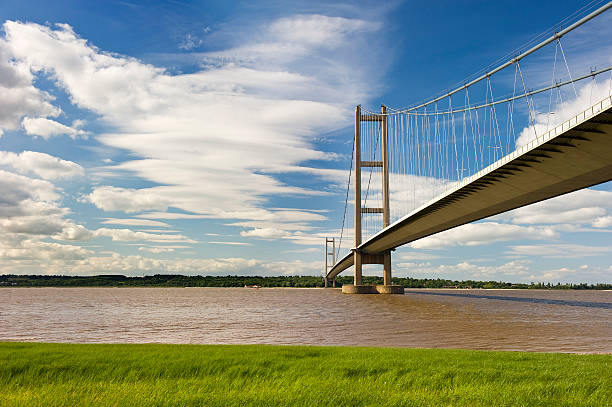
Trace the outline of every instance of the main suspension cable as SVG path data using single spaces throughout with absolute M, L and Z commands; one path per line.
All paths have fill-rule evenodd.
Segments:
M 343 217 L 340 237 L 339 242 L 338 250 L 335 254 L 334 264 L 335 262 L 336 264 L 341 248 L 346 217 L 350 188 L 350 184 L 352 172 L 354 158 L 355 148 L 355 141 L 354 137 L 352 143 L 351 156 L 351 160 L 349 170 L 349 175 L 347 185 L 345 203 Z

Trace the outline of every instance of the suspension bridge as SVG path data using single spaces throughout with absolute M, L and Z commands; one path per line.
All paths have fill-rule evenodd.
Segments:
M 396 109 L 382 106 L 380 111 L 370 111 L 360 106 L 355 109 L 353 151 L 347 186 L 343 222 L 339 240 L 326 238 L 325 286 L 334 285 L 336 276 L 353 266 L 354 284 L 341 287 L 344 293 L 403 293 L 403 287 L 392 285 L 391 254 L 395 248 L 452 228 L 557 196 L 612 180 L 612 65 L 599 70 L 582 59 L 572 65 L 566 48 L 580 49 L 569 39 L 570 47 L 562 45 L 562 38 L 600 16 L 612 7 L 612 1 L 595 9 L 585 6 L 561 23 L 573 22 L 564 29 L 546 33 L 528 44 L 523 52 L 515 54 L 463 84 L 435 98 L 408 108 Z M 363 285 L 362 278 L 364 265 L 383 265 L 383 286 Z M 351 189 L 353 197 L 353 246 L 343 250 L 351 214 L 348 210 Z M 612 44 L 607 43 L 597 55 L 609 65 Z M 528 89 L 529 78 L 542 86 Z M 571 74 L 587 65 L 588 72 Z M 602 38 L 595 38 L 594 43 L 601 43 Z

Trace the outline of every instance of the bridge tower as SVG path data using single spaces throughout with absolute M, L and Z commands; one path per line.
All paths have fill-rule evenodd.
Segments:
M 343 293 L 403 293 L 403 286 L 392 286 L 391 263 L 391 250 L 375 254 L 360 252 L 359 247 L 362 242 L 362 214 L 369 213 L 378 213 L 382 215 L 383 221 L 383 229 L 390 225 L 389 191 L 389 147 L 388 142 L 386 106 L 382 105 L 380 114 L 372 114 L 362 115 L 360 105 L 355 108 L 355 152 L 355 170 L 354 185 L 355 197 L 354 201 L 355 215 L 353 256 L 354 254 L 354 286 L 343 286 Z M 382 208 L 376 208 L 362 207 L 361 184 L 361 168 L 378 167 L 382 169 Z M 372 121 L 381 122 L 382 154 L 382 161 L 361 161 L 361 122 Z M 362 284 L 362 268 L 363 264 L 382 264 L 384 269 L 383 285 L 375 287 Z
M 329 285 L 329 281 L 327 277 L 328 273 L 335 263 L 336 259 L 336 253 L 335 238 L 326 238 L 326 242 L 325 253 L 326 253 L 325 260 L 324 281 L 324 285 L 326 289 Z M 336 286 L 336 282 L 334 277 L 332 282 L 334 289 Z M 330 250 L 330 245 L 331 247 L 331 253 Z

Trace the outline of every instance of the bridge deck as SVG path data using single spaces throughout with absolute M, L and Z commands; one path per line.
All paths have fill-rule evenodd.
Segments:
M 385 228 L 357 247 L 362 253 L 377 254 L 442 231 L 537 202 L 608 181 L 612 180 L 612 95 L 588 109 L 472 176 L 461 180 L 455 187 Z M 353 253 L 348 253 L 328 273 L 327 278 L 333 278 L 353 264 Z

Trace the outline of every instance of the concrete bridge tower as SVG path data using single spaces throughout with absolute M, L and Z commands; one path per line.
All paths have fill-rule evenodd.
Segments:
M 404 290 L 403 286 L 392 286 L 391 261 L 391 249 L 378 254 L 362 253 L 359 247 L 362 242 L 362 214 L 377 213 L 381 214 L 383 219 L 383 229 L 390 225 L 389 191 L 389 148 L 387 126 L 387 111 L 385 106 L 381 106 L 381 114 L 374 114 L 362 115 L 360 105 L 355 108 L 355 152 L 355 166 L 354 189 L 355 193 L 354 206 L 355 210 L 354 239 L 354 248 L 352 249 L 354 258 L 354 285 L 343 285 L 341 292 L 355 294 L 378 293 L 393 294 L 403 294 Z M 361 168 L 377 167 L 382 168 L 382 208 L 376 208 L 362 207 L 361 186 Z M 382 161 L 361 161 L 361 122 L 368 121 L 381 122 Z M 384 271 L 383 285 L 374 286 L 363 285 L 362 276 L 362 268 L 363 264 L 382 264 Z

